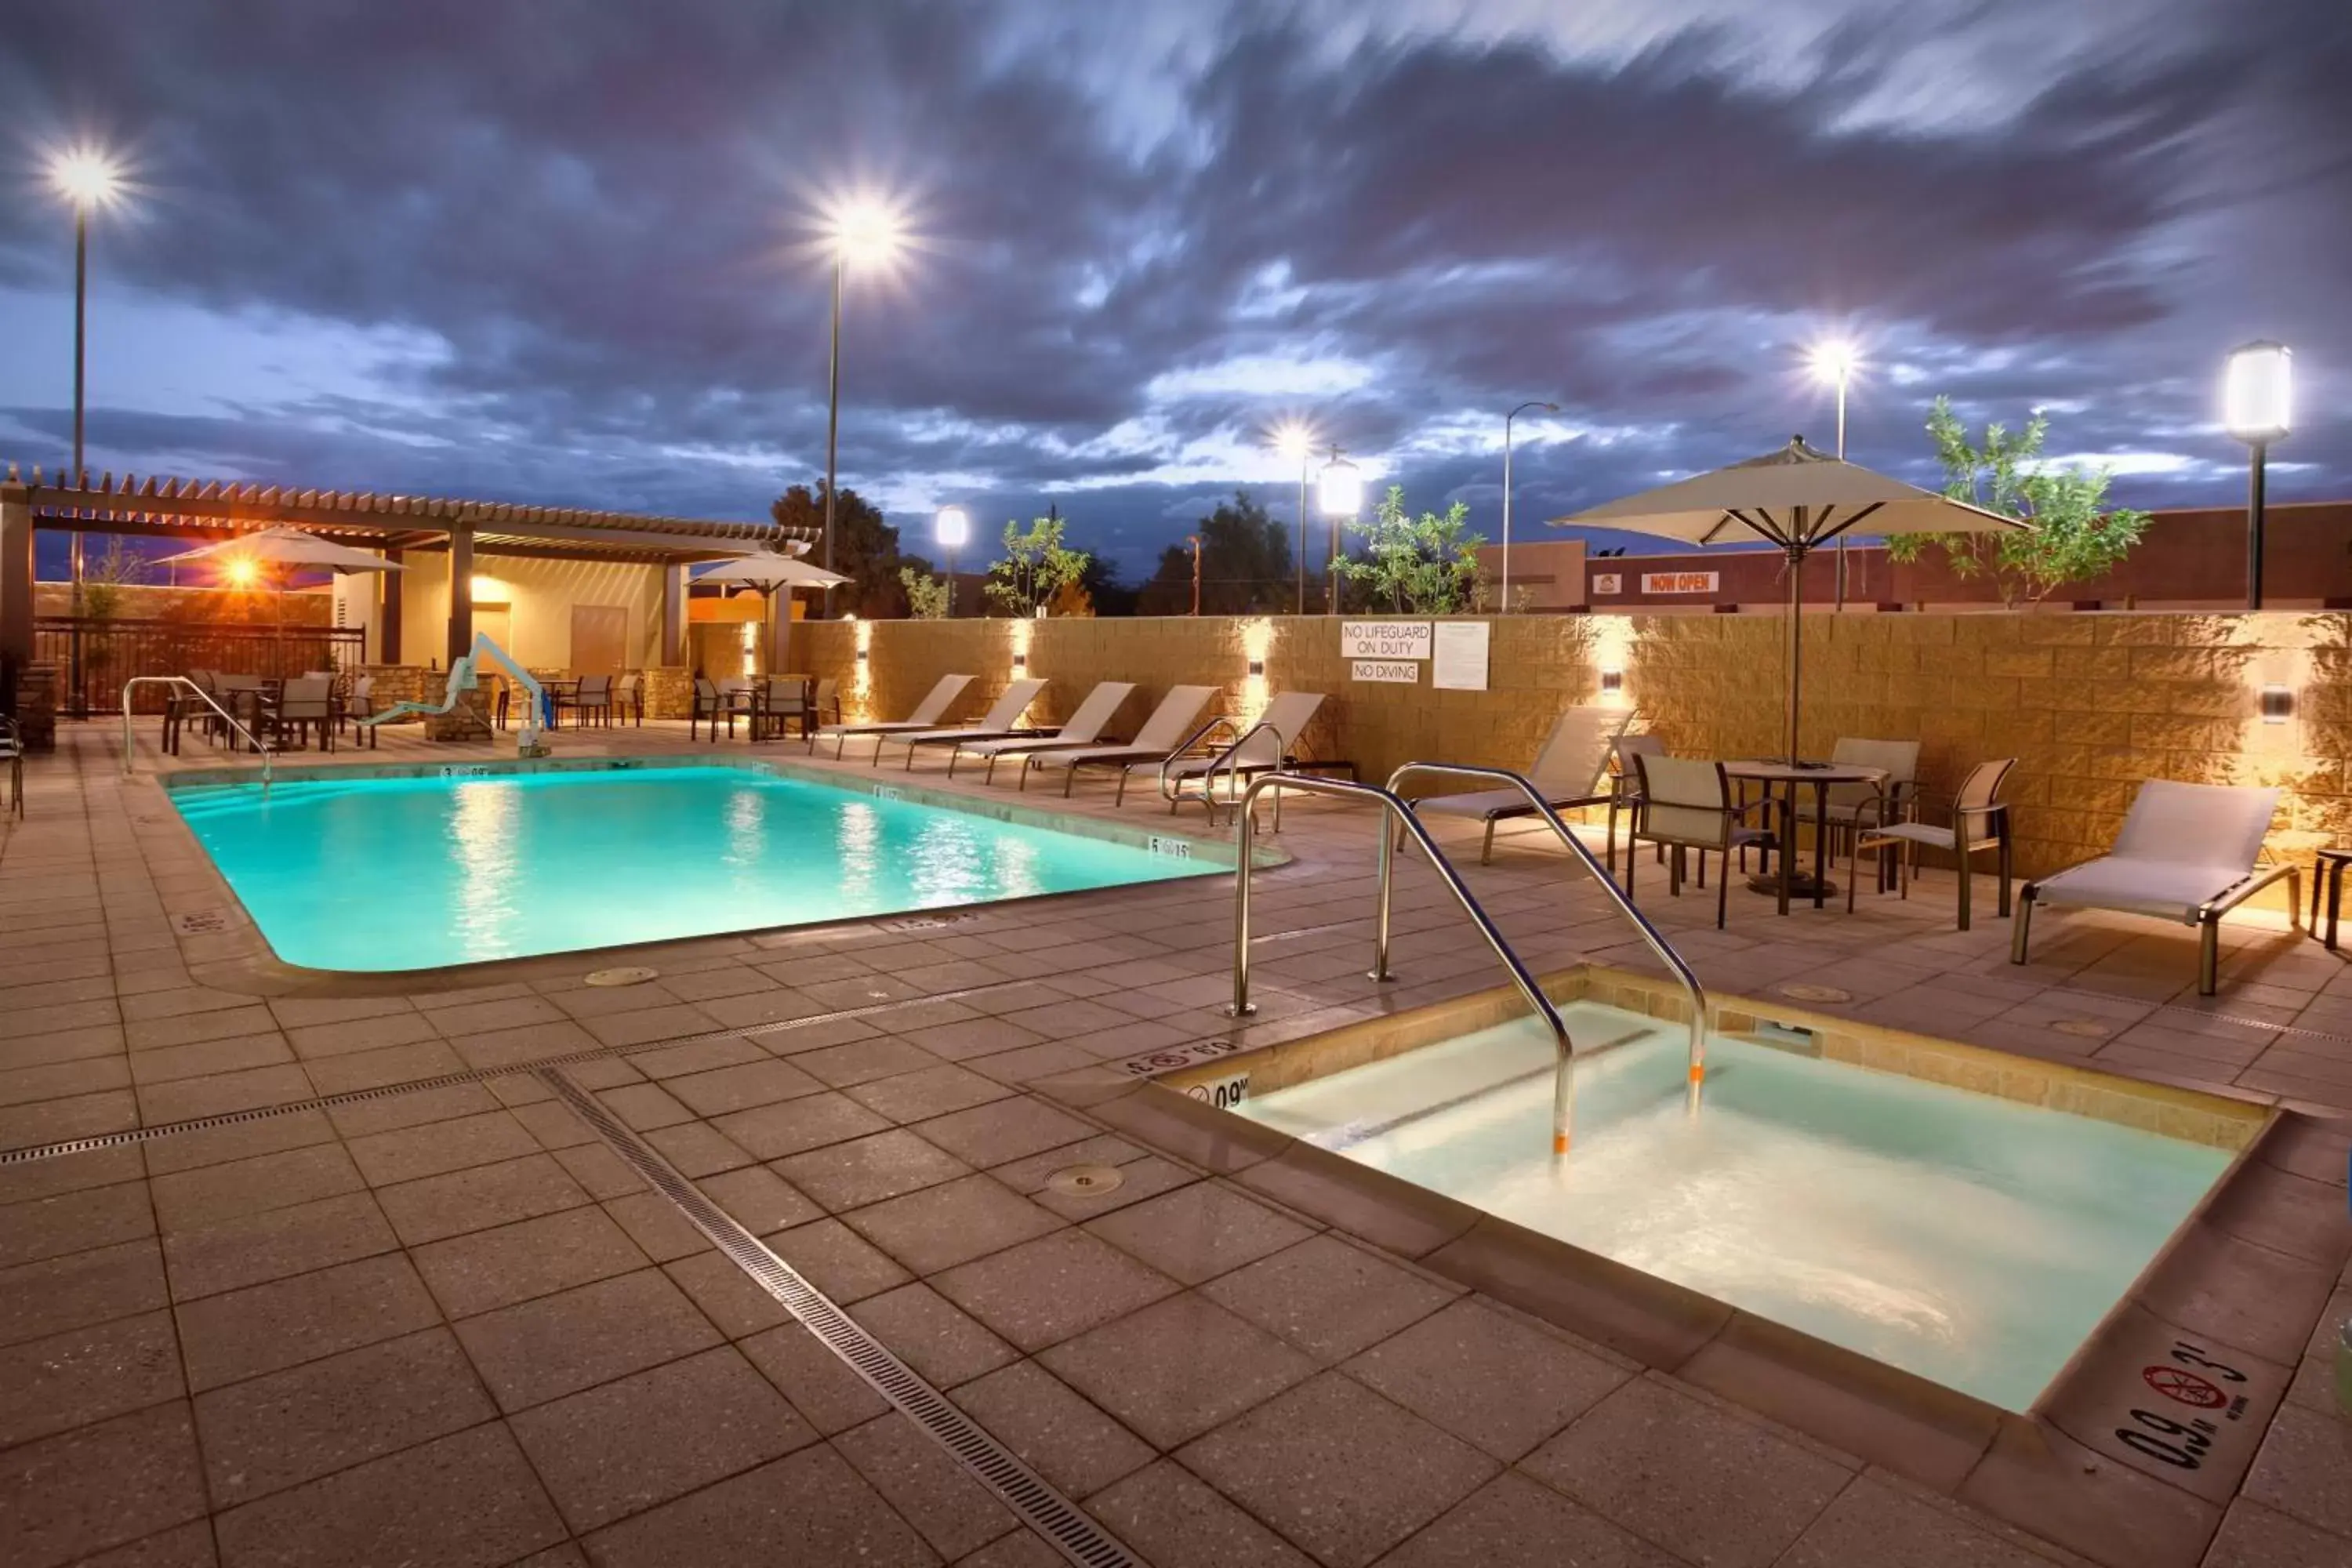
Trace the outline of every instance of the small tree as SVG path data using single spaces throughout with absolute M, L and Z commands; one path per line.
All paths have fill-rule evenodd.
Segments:
M 1366 540 L 1364 556 L 1343 559 L 1339 568 L 1344 576 L 1365 584 L 1374 604 L 1384 602 L 1397 613 L 1447 614 L 1467 609 L 1480 595 L 1481 574 L 1475 552 L 1484 536 L 1466 531 L 1467 504 L 1457 500 L 1442 515 L 1424 511 L 1416 519 L 1406 510 L 1402 487 L 1391 486 L 1370 522 L 1349 524 L 1349 531 Z
M 1049 604 L 1064 585 L 1080 581 L 1091 558 L 1087 552 L 1069 550 L 1063 543 L 1065 521 L 1056 516 L 1035 520 L 1025 532 L 1016 522 L 1007 521 L 1002 539 L 1005 557 L 991 563 L 986 591 L 988 597 L 1010 615 L 1034 616 L 1038 606 Z
M 947 617 L 949 604 L 948 585 L 944 578 L 933 578 L 926 569 L 915 566 L 903 566 L 899 574 L 911 617 L 921 619 L 942 619 Z
M 145 581 L 148 565 L 143 556 L 126 548 L 122 537 L 110 536 L 106 549 L 98 561 L 84 567 L 80 614 L 91 619 L 110 619 L 121 607 L 123 587 Z
M 1967 426 L 1953 412 L 1948 397 L 1937 397 L 1926 425 L 1945 473 L 1947 496 L 2032 523 L 2032 529 L 1995 533 L 1889 535 L 1886 542 L 1891 558 L 1906 563 L 1920 560 L 1930 547 L 1939 550 L 1956 578 L 1991 577 L 2005 606 L 2042 602 L 2060 586 L 2104 575 L 2122 562 L 2144 533 L 2150 519 L 2143 510 L 2104 508 L 2111 471 L 2044 468 L 2041 459 L 2050 421 L 2037 411 L 2023 430 L 2013 434 L 2000 421 L 1987 425 L 1981 445 L 1972 442 Z

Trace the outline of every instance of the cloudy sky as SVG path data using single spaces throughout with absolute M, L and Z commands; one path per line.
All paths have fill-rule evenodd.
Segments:
M 2297 350 L 2299 429 L 2273 464 L 2277 499 L 2352 497 L 2352 5 L 2328 0 L 1353 0 L 668 1 L 657 7 L 591 0 L 9 0 L 0 82 L 11 142 L 1 144 L 0 458 L 55 466 L 69 450 L 71 226 L 39 175 L 51 149 L 102 142 L 133 170 L 133 199 L 94 226 L 89 442 L 93 468 L 742 518 L 823 470 L 828 276 L 815 215 L 841 192 L 894 192 L 919 241 L 893 274 L 855 273 L 847 284 L 841 473 L 907 524 L 952 499 L 991 521 L 1062 508 L 1078 542 L 1136 568 L 1236 482 L 1287 509 L 1297 469 L 1265 448 L 1269 426 L 1300 416 L 1426 506 L 1459 497 L 1496 533 L 1504 410 L 1549 398 L 1561 412 L 1518 426 L 1522 522 L 1832 428 L 1828 394 L 1802 373 L 1808 345 L 1836 334 L 1861 345 L 1848 442 L 1856 459 L 1928 479 L 1921 417 L 1939 392 L 1981 420 L 2053 410 L 2057 450 L 2114 466 L 2121 497 L 2147 507 L 2234 500 L 2243 454 L 2216 426 L 2221 355 L 2247 338 L 2283 338 Z

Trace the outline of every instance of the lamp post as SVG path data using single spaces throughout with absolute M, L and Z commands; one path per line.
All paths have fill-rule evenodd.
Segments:
M 1303 616 L 1305 600 L 1307 497 L 1310 462 L 1315 439 L 1310 427 L 1295 420 L 1277 427 L 1273 435 L 1274 446 L 1282 456 L 1296 458 L 1299 464 L 1297 517 L 1296 583 L 1294 614 Z
M 1811 369 L 1817 378 L 1833 386 L 1835 394 L 1836 423 L 1835 456 L 1842 461 L 1845 458 L 1846 408 L 1848 386 L 1858 360 L 1853 345 L 1841 340 L 1832 340 L 1816 346 L 1811 356 Z M 1835 606 L 1842 611 L 1847 588 L 1846 539 L 1842 533 L 1837 542 Z
M 895 258 L 903 240 L 903 226 L 897 211 L 888 203 L 869 195 L 847 198 L 834 207 L 827 221 L 832 261 L 828 414 L 825 488 L 823 533 L 824 569 L 834 571 L 837 494 L 837 443 L 844 279 L 847 266 L 852 262 L 886 264 Z
M 1201 615 L 1202 565 L 1202 537 L 1198 534 L 1186 535 L 1186 542 L 1190 545 L 1192 557 L 1192 599 L 1191 614 L 1194 618 Z
M 2290 434 L 2292 409 L 2292 357 L 2286 345 L 2260 340 L 2231 351 L 2226 363 L 2223 394 L 2223 421 L 2228 432 L 2250 447 L 2248 531 L 2247 609 L 2262 609 L 2266 458 L 2268 445 Z
M 940 508 L 935 516 L 935 537 L 947 552 L 948 568 L 947 614 L 949 618 L 954 618 L 956 594 L 956 563 L 959 551 L 969 540 L 969 520 L 966 511 L 961 506 L 948 505 Z
M 1509 613 L 1510 558 L 1513 487 L 1512 469 L 1512 424 L 1518 415 L 1530 409 L 1559 412 L 1559 405 L 1546 401 L 1533 400 L 1520 404 L 1507 415 L 1505 424 L 1502 540 L 1500 612 Z
M 89 220 L 92 209 L 110 205 L 120 195 L 121 175 L 118 166 L 103 152 L 83 147 L 62 153 L 52 160 L 48 173 L 54 188 L 73 207 L 75 241 L 75 295 L 71 484 L 79 487 L 85 466 L 86 335 Z M 82 628 L 85 566 L 83 533 L 78 530 L 70 536 L 71 631 L 68 679 L 73 712 L 84 712 L 87 706 L 83 685 Z
M 1355 518 L 1360 511 L 1363 489 L 1362 472 L 1344 456 L 1343 449 L 1334 443 L 1319 476 L 1318 499 L 1328 525 L 1328 552 L 1327 562 L 1327 614 L 1339 613 L 1339 580 L 1341 552 L 1340 531 L 1342 521 Z

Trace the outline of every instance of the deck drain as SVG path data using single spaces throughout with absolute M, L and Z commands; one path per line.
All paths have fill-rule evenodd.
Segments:
M 2071 1018 L 2053 1021 L 2049 1026 L 2053 1031 L 2072 1037 L 2086 1038 L 2105 1038 L 2111 1032 L 2110 1026 L 2099 1020 L 2084 1018 Z
M 1046 1186 L 1057 1194 L 1067 1196 L 1085 1197 L 1102 1195 L 1123 1186 L 1124 1174 L 1116 1167 L 1096 1163 L 1071 1166 L 1052 1173 L 1046 1179 Z
M 1809 983 L 1795 982 L 1781 984 L 1773 988 L 1780 994 L 1793 1000 L 1826 1004 L 1852 1002 L 1854 998 L 1851 992 L 1841 988 Z
M 656 979 L 659 972 L 654 968 L 642 966 L 627 966 L 597 970 L 584 976 L 583 984 L 593 987 L 624 987 L 640 984 Z
M 232 929 L 230 919 L 225 910 L 215 909 L 174 914 L 171 919 L 175 934 L 184 935 L 213 934 L 226 931 Z

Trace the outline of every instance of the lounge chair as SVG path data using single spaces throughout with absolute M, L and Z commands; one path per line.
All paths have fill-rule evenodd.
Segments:
M 988 763 L 982 782 L 990 784 L 998 759 L 1007 754 L 1082 747 L 1097 744 L 1102 732 L 1135 689 L 1133 683 L 1115 681 L 1099 681 L 1066 722 L 1055 730 L 1002 739 L 961 738 L 950 759 L 949 776 L 952 777 L 961 761 L 967 756 L 984 757 Z
M 966 740 L 981 741 L 1016 738 L 1034 732 L 1021 726 L 1022 717 L 1048 682 L 1041 678 L 1012 680 L 992 707 L 972 725 L 886 734 L 877 740 L 874 763 L 878 768 L 885 745 L 895 742 L 907 747 L 906 769 L 910 772 L 919 746 L 956 745 Z
M 1624 795 L 1608 769 L 1611 757 L 1633 713 L 1629 708 L 1575 706 L 1563 710 L 1526 775 L 1553 810 L 1607 805 L 1610 808 L 1608 855 L 1611 871 L 1614 869 L 1615 817 Z M 1502 821 L 1534 815 L 1534 808 L 1521 790 L 1505 787 L 1419 797 L 1408 804 L 1417 816 L 1439 815 L 1475 817 L 1486 825 L 1480 864 L 1490 864 L 1496 828 Z
M 1174 754 L 1155 764 L 1147 762 L 1129 765 L 1127 774 L 1156 773 L 1172 816 L 1186 797 L 1186 782 L 1197 781 L 1200 788 L 1192 797 L 1202 801 L 1213 822 L 1216 806 L 1215 791 L 1217 780 L 1244 781 L 1267 773 L 1297 770 L 1303 766 L 1294 749 L 1326 700 L 1321 693 L 1294 691 L 1276 694 L 1261 715 L 1245 728 L 1222 719 L 1199 732 Z M 1233 736 L 1229 742 L 1195 754 L 1192 748 L 1222 726 Z M 1304 765 L 1355 774 L 1350 762 Z
M 1128 743 L 1076 747 L 1055 751 L 1032 752 L 1024 755 L 1018 785 L 1024 790 L 1031 770 L 1064 770 L 1066 797 L 1080 768 L 1097 766 L 1115 767 L 1120 771 L 1120 796 L 1123 800 L 1127 767 L 1141 762 L 1155 766 L 1185 749 L 1197 732 L 1198 715 L 1218 691 L 1210 686 L 1179 686 L 1171 688 L 1133 738 Z
M 2007 806 L 1999 797 L 2001 785 L 2016 762 L 2014 758 L 1979 763 L 1963 781 L 1951 805 L 1952 826 L 1945 827 L 1914 820 L 1856 827 L 1848 883 L 1848 911 L 1853 912 L 1862 852 L 1871 850 L 1882 891 L 1887 880 L 1883 851 L 1891 847 L 1908 864 L 1894 866 L 1903 899 L 1907 899 L 1911 881 L 1916 879 L 1918 848 L 1924 846 L 1954 854 L 1958 867 L 1958 929 L 1970 930 L 1972 876 L 1970 856 L 1986 848 L 1998 851 L 1999 914 L 2005 918 L 2011 910 L 2011 846 Z
M 887 735 L 929 731 L 939 727 L 948 710 L 953 706 L 974 679 L 970 675 L 953 674 L 942 676 L 905 720 L 895 721 L 824 725 L 819 731 L 819 738 L 834 738 L 836 742 L 836 758 L 840 758 L 848 738 L 874 738 L 878 754 L 880 738 Z
M 2222 916 L 2281 877 L 2288 879 L 2290 919 L 2300 923 L 2299 867 L 2288 862 L 2260 869 L 2256 863 L 2278 803 L 2278 789 L 2148 781 L 2142 784 L 2109 854 L 2029 883 L 2022 889 L 2012 938 L 2011 963 L 2026 963 L 2032 915 L 2037 905 L 2116 910 L 2169 920 L 2200 928 L 2199 994 L 2212 996 L 2218 984 L 2218 926 Z

